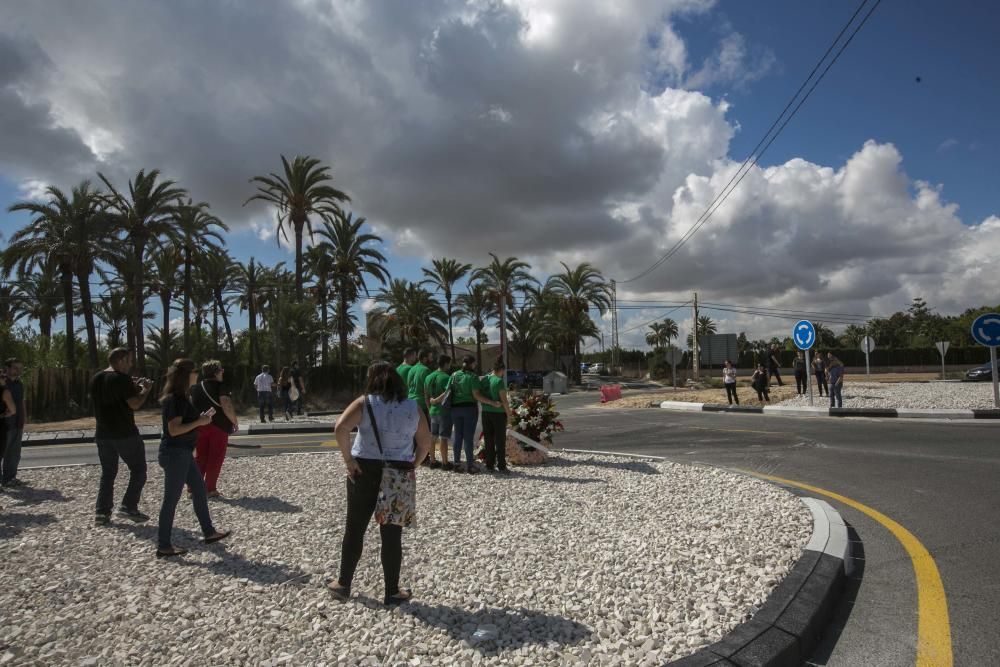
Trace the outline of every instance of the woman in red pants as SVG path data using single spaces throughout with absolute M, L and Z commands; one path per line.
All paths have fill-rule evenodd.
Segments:
M 201 375 L 202 380 L 191 388 L 192 402 L 199 413 L 214 407 L 215 413 L 210 424 L 199 429 L 196 449 L 195 462 L 205 481 L 208 497 L 218 497 L 217 482 L 225 458 L 229 435 L 238 429 L 238 419 L 232 401 L 230 391 L 223 386 L 224 370 L 218 360 L 209 360 L 202 364 Z

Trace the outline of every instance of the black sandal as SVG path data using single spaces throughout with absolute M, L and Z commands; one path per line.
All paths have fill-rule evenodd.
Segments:
M 409 602 L 413 596 L 411 589 L 400 589 L 393 595 L 387 595 L 384 599 L 384 605 L 393 606 Z
M 217 531 L 212 535 L 204 538 L 204 543 L 211 544 L 219 541 L 226 538 L 230 535 L 232 531 L 229 530 L 225 531 Z
M 327 587 L 333 597 L 337 600 L 344 602 L 349 601 L 351 594 L 351 589 L 342 585 L 338 581 L 333 581 L 327 584 Z
M 178 556 L 188 553 L 186 549 L 175 547 L 170 547 L 172 548 L 168 551 L 157 549 L 156 554 L 156 558 L 164 558 Z

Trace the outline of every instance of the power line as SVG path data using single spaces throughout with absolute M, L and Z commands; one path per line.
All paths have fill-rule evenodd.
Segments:
M 627 280 L 618 281 L 623 284 L 637 281 L 658 268 L 678 251 L 711 217 L 739 185 L 795 115 L 856 35 L 868 20 L 882 0 L 876 0 L 867 13 L 809 89 L 785 120 L 781 122 L 786 113 L 809 82 L 862 10 L 870 0 L 863 0 L 834 40 L 764 135 L 731 178 L 727 184 L 713 200 L 697 220 L 680 239 L 659 259 L 641 273 Z M 767 140 L 777 125 L 777 131 Z

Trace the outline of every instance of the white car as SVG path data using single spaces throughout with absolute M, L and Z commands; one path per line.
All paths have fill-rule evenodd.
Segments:
M 605 364 L 598 362 L 597 363 L 593 363 L 589 365 L 587 372 L 591 374 L 598 374 L 605 371 Z

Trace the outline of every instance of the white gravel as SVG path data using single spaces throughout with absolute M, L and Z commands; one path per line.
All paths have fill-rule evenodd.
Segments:
M 224 467 L 219 487 L 230 499 L 211 502 L 216 526 L 235 530 L 229 541 L 203 546 L 190 503 L 182 499 L 175 526 L 175 544 L 192 548 L 184 558 L 166 561 L 154 558 L 155 519 L 163 476 L 153 463 L 142 506 L 154 519 L 142 527 L 115 519 L 111 527 L 93 528 L 93 501 L 100 470 L 96 466 L 23 471 L 32 488 L 0 496 L 0 664 L 99 665 L 411 665 L 546 664 L 652 665 L 683 656 L 713 642 L 751 615 L 797 559 L 812 530 L 811 514 L 795 496 L 764 482 L 710 468 L 611 457 L 562 454 L 544 467 L 520 469 L 508 478 L 421 470 L 418 474 L 420 527 L 404 532 L 404 585 L 412 585 L 416 602 L 395 610 L 384 609 L 377 529 L 371 527 L 349 604 L 334 602 L 324 585 L 336 573 L 343 527 L 344 486 L 340 456 L 324 454 L 233 458 Z M 496 631 L 497 639 L 476 640 L 476 630 Z
M 848 376 L 845 380 L 843 391 L 843 407 L 912 409 L 916 410 L 933 409 L 980 409 L 993 408 L 992 384 L 987 382 L 972 383 L 964 382 L 925 382 L 877 383 L 854 381 Z M 793 397 L 782 402 L 781 406 L 808 406 L 808 395 Z M 827 397 L 819 397 L 813 384 L 815 405 L 824 406 L 830 404 Z

